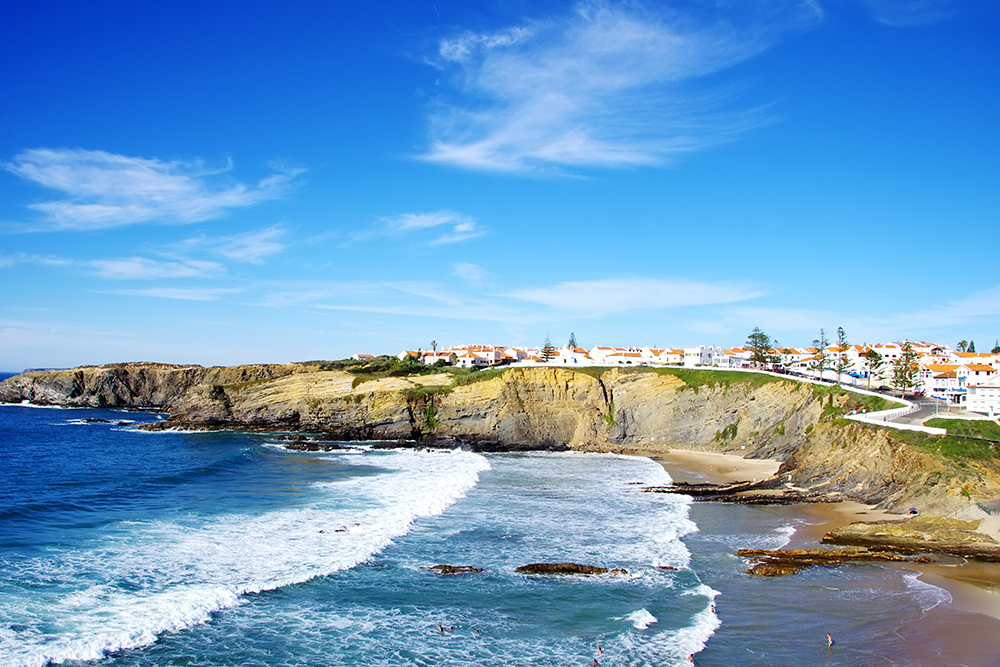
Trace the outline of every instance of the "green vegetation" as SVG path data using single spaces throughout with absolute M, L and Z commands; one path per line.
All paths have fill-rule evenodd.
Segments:
M 960 463 L 967 460 L 984 461 L 993 461 L 1000 453 L 1000 444 L 994 441 L 950 435 L 935 435 L 922 432 L 893 429 L 889 431 L 889 437 L 894 440 L 905 442 L 929 452 L 939 454 Z
M 773 344 L 770 336 L 756 326 L 746 340 L 746 347 L 751 350 L 751 354 L 750 361 L 754 368 L 764 368 L 769 369 L 781 361 L 780 356 L 772 353 Z
M 727 440 L 732 440 L 736 438 L 738 426 L 735 422 L 725 427 L 720 431 L 717 431 L 714 437 L 714 440 L 723 442 Z
M 617 425 L 617 421 L 615 417 L 615 407 L 614 402 L 612 399 L 609 403 L 609 409 L 608 414 L 605 415 L 604 418 L 609 427 Z
M 426 402 L 435 396 L 440 395 L 445 395 L 451 393 L 454 389 L 454 385 L 430 385 L 428 386 L 416 386 L 403 390 L 403 395 L 409 405 L 414 405 Z
M 821 419 L 823 421 L 849 414 L 853 411 L 861 412 L 863 410 L 871 412 L 903 407 L 901 404 L 883 397 L 860 394 L 843 389 L 842 386 L 811 384 L 812 390 L 819 400 L 825 402 Z M 835 397 L 845 397 L 836 402 Z M 838 402 L 842 403 L 839 407 L 835 404 Z
M 474 369 L 465 369 L 448 367 L 443 370 L 452 375 L 452 382 L 453 386 L 462 386 L 492 379 L 501 375 L 510 369 L 501 365 L 500 367 L 493 367 L 480 370 Z
M 925 422 L 926 426 L 946 429 L 949 436 L 959 436 L 989 440 L 1000 443 L 1000 425 L 993 421 L 935 418 Z
M 727 390 L 732 383 L 748 382 L 753 386 L 760 386 L 774 382 L 783 382 L 788 380 L 771 375 L 738 371 L 677 368 L 657 368 L 653 371 L 661 375 L 673 375 L 679 378 L 690 388 L 696 391 L 703 386 L 713 386 L 717 384 L 723 384 Z
M 603 374 L 608 371 L 611 367 L 588 366 L 583 367 L 572 367 L 567 370 L 591 376 L 596 379 L 600 380 Z

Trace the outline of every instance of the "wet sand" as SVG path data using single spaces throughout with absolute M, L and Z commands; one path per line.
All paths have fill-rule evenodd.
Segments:
M 952 603 L 940 605 L 927 611 L 919 622 L 898 630 L 903 661 L 908 656 L 939 655 L 942 665 L 1000 665 L 1000 563 L 966 562 L 960 558 L 943 556 L 936 563 L 889 565 L 919 573 L 920 581 L 947 590 Z M 721 483 L 765 478 L 777 472 L 779 461 L 743 459 L 739 456 L 672 449 L 669 453 L 645 454 L 663 466 L 675 481 L 693 483 L 702 482 Z M 778 508 L 799 524 L 787 548 L 812 548 L 818 546 L 823 535 L 836 528 L 857 521 L 903 520 L 905 515 L 893 514 L 854 501 L 844 501 L 836 503 L 806 503 Z
M 662 464 L 676 482 L 696 483 L 701 482 L 720 484 L 742 481 L 762 480 L 776 474 L 781 462 L 771 459 L 745 459 L 736 455 L 676 449 L 663 453 L 640 453 Z

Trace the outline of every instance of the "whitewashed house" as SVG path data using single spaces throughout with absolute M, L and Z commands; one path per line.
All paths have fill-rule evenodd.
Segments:
M 685 348 L 684 365 L 688 367 L 701 366 L 714 366 L 717 358 L 721 358 L 724 354 L 724 349 L 717 346 L 702 345 L 692 348 Z
M 575 365 L 579 366 L 586 365 L 593 365 L 593 361 L 586 349 L 575 347 L 577 348 L 562 347 L 557 350 L 556 357 L 551 360 L 550 363 L 564 365 Z
M 992 418 L 1000 417 L 1000 374 L 996 374 L 989 379 L 968 386 L 967 398 L 965 407 L 969 411 L 984 414 Z

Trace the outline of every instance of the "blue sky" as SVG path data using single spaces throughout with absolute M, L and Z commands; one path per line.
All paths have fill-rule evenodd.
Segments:
M 1000 6 L 988 0 L 879 0 L 611 2 L 362 2 L 73 3 L 40 1 L 5 8 L 0 38 L 0 371 L 136 360 L 224 364 L 324 359 L 468 342 L 540 345 L 547 334 L 558 344 L 574 333 L 581 345 L 739 345 L 757 325 L 785 345 L 809 345 L 819 331 L 844 326 L 851 342 L 972 339 L 982 352 L 1000 336 L 1000 128 Z

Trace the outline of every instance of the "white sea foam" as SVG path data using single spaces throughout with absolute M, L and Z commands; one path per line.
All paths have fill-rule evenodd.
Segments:
M 927 611 L 943 603 L 952 603 L 953 599 L 950 593 L 945 589 L 926 582 L 920 578 L 921 573 L 906 573 L 903 578 L 906 586 L 909 592 L 914 595 L 923 610 Z
M 457 450 L 447 454 L 428 455 L 417 452 L 382 452 L 372 456 L 386 473 L 315 485 L 322 493 L 309 507 L 257 515 L 226 515 L 210 518 L 185 517 L 173 522 L 123 522 L 97 549 L 75 551 L 22 563 L 12 579 L 33 582 L 32 590 L 0 603 L 0 618 L 31 626 L 31 630 L 0 638 L 0 665 L 40 666 L 50 662 L 97 659 L 117 650 L 148 645 L 164 632 L 174 632 L 207 621 L 212 613 L 239 604 L 245 594 L 278 588 L 355 566 L 386 547 L 395 538 L 408 531 L 415 518 L 439 514 L 476 484 L 480 472 L 490 467 L 483 456 Z
M 644 608 L 642 608 L 626 616 L 623 620 L 630 621 L 633 625 L 633 627 L 639 630 L 646 630 L 652 624 L 657 623 L 658 619 Z

